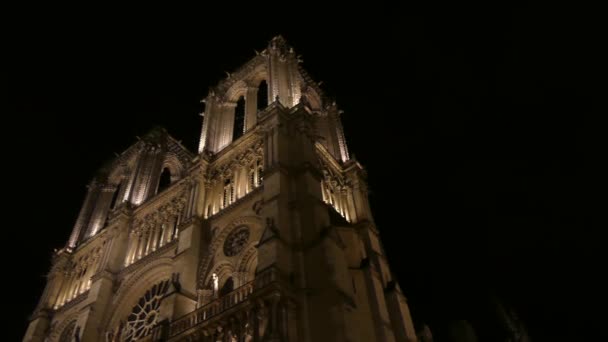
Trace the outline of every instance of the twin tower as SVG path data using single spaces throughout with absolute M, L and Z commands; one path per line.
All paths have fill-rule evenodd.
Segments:
M 210 90 L 206 98 L 198 153 L 190 152 L 163 129 L 154 129 L 100 170 L 89 185 L 87 195 L 67 245 L 55 253 L 47 283 L 23 341 L 194 341 L 233 342 L 264 341 L 416 341 L 407 302 L 391 273 L 369 208 L 364 168 L 348 154 L 337 105 L 328 100 L 304 70 L 292 48 L 280 36 L 272 39 L 267 48 Z

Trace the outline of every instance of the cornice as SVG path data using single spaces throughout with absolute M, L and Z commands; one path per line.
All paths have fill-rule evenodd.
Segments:
M 244 196 L 238 199 L 234 202 L 232 203 L 228 206 L 222 209 L 218 212 L 206 218 L 205 220 L 210 220 L 219 218 L 232 211 L 243 203 L 244 203 L 249 200 L 254 198 L 254 195 L 258 194 L 263 189 L 263 185 L 260 185 L 248 193 Z
M 89 291 L 90 290 L 86 290 L 86 291 L 80 294 L 62 306 L 55 310 L 53 311 L 56 313 L 61 313 L 65 312 L 74 307 L 78 304 L 82 302 L 88 297 Z
M 177 247 L 177 243 L 180 238 L 176 238 L 154 251 L 119 271 L 117 275 L 117 279 L 121 280 L 125 278 L 129 274 L 161 258 L 162 257 L 166 257 L 167 252 L 171 251 L 171 247 Z M 176 255 L 170 255 L 171 259 Z M 175 249 L 173 252 L 175 253 Z

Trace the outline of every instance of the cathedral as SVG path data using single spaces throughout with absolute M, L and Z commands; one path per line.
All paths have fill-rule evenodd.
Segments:
M 302 67 L 299 57 L 281 36 L 277 36 L 258 54 L 210 90 L 206 97 L 198 150 L 192 153 L 162 127 L 153 129 L 99 170 L 90 182 L 82 207 L 65 247 L 55 252 L 46 285 L 24 336 L 24 341 L 203 341 L 207 342 L 284 341 L 354 341 L 366 342 L 417 341 L 406 298 L 390 270 L 368 202 L 365 169 L 349 154 L 337 105 L 327 97 Z

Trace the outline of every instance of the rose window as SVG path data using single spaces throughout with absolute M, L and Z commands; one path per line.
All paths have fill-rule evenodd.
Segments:
M 128 317 L 125 329 L 125 341 L 134 341 L 143 337 L 149 334 L 154 326 L 159 322 L 159 312 L 161 299 L 167 292 L 169 288 L 169 280 L 165 280 L 155 285 L 144 294 L 133 308 L 131 313 Z
M 230 233 L 226 239 L 224 246 L 224 254 L 227 256 L 233 256 L 241 252 L 247 243 L 250 235 L 249 227 L 245 226 L 239 226 Z

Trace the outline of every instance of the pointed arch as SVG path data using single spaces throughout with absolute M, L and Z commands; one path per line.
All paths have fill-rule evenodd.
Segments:
M 250 227 L 252 234 L 250 238 L 252 242 L 255 241 L 257 242 L 261 236 L 263 221 L 261 217 L 257 216 L 245 216 L 235 220 L 221 229 L 219 233 L 215 234 L 204 256 L 199 265 L 198 276 L 199 281 L 198 284 L 199 288 L 203 288 L 206 286 L 208 278 L 211 274 L 210 270 L 213 266 L 212 261 L 215 260 L 215 255 L 221 250 L 226 238 L 232 230 L 241 225 L 246 225 Z
M 246 274 L 245 279 L 241 279 L 242 283 L 245 283 L 252 280 L 255 276 L 255 271 L 257 266 L 258 260 L 258 251 L 256 246 L 258 241 L 254 241 L 249 243 L 245 250 L 242 254 L 241 258 L 238 260 L 236 268 L 237 272 L 242 276 Z
M 185 167 L 177 155 L 169 151 L 165 156 L 162 165 L 161 170 L 168 169 L 171 175 L 171 183 L 183 178 L 185 171 Z
M 159 181 L 157 193 L 159 193 L 168 188 L 171 184 L 171 180 L 172 176 L 171 172 L 168 167 L 164 167 L 161 172 L 159 179 Z
M 235 269 L 233 265 L 228 261 L 222 261 L 215 265 L 209 273 L 206 278 L 203 284 L 209 285 L 211 282 L 213 274 L 217 274 L 219 286 L 221 288 L 224 284 L 233 274 Z
M 269 103 L 269 91 L 268 82 L 264 79 L 263 79 L 259 82 L 257 92 L 257 110 L 260 111 L 264 110 L 268 105 Z
M 58 342 L 69 342 L 73 341 L 75 331 L 76 327 L 76 320 L 73 320 L 64 328 L 59 337 Z
M 118 325 L 119 321 L 125 319 L 131 310 L 135 302 L 150 288 L 161 281 L 171 278 L 173 267 L 173 260 L 169 257 L 164 257 L 153 261 L 131 274 L 126 275 L 124 280 L 118 289 L 111 304 L 112 308 L 108 310 L 102 324 L 100 325 L 102 334 L 114 327 Z

